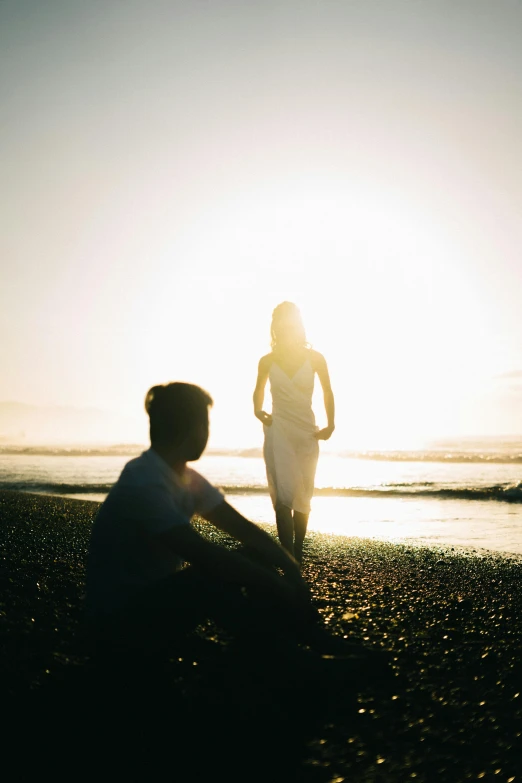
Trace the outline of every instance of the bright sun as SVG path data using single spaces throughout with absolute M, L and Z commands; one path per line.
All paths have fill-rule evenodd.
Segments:
M 328 358 L 337 404 L 337 428 L 331 448 L 406 446 L 416 444 L 427 433 L 453 431 L 471 387 L 483 373 L 481 357 L 488 348 L 480 304 L 459 264 L 458 251 L 452 240 L 419 206 L 405 201 L 393 192 L 374 192 L 355 182 L 350 189 L 318 177 L 311 187 L 265 186 L 224 203 L 188 226 L 175 251 L 183 262 L 181 275 L 178 268 L 171 286 L 198 296 L 199 308 L 176 352 L 176 376 L 204 384 L 214 396 L 213 441 L 219 444 L 255 444 L 261 437 L 251 411 L 251 398 L 258 358 L 269 349 L 269 325 L 272 308 L 282 300 L 294 300 L 301 308 L 310 342 Z M 173 377 L 171 357 L 160 347 L 149 346 L 148 355 L 159 379 Z M 319 392 L 314 403 L 319 423 L 325 419 Z M 158 304 L 158 292 L 154 289 L 150 297 Z M 207 259 L 213 259 L 211 273 Z

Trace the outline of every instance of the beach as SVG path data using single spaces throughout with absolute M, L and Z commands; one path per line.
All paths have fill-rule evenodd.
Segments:
M 126 688 L 113 692 L 99 677 L 90 660 L 82 623 L 82 598 L 85 587 L 85 563 L 91 525 L 99 504 L 95 502 L 0 491 L 2 690 L 10 725 L 4 737 L 12 766 L 8 780 L 29 780 L 47 773 L 58 779 L 182 780 L 280 780 L 325 783 L 490 780 L 515 783 L 522 773 L 521 581 L 522 558 L 485 550 L 445 546 L 420 546 L 312 533 L 306 543 L 303 574 L 310 586 L 314 602 L 332 633 L 388 651 L 392 659 L 390 680 L 356 683 L 344 674 L 337 683 L 287 679 L 283 685 L 263 680 L 262 671 L 252 672 L 247 661 L 226 662 L 228 641 L 215 627 L 202 628 L 161 671 L 153 672 L 153 684 L 144 689 L 142 672 L 127 673 Z M 201 533 L 229 546 L 230 541 L 204 523 L 197 523 Z

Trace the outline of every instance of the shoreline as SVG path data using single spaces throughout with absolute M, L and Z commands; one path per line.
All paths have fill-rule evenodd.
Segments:
M 503 550 L 491 549 L 470 544 L 445 543 L 432 539 L 397 537 L 387 538 L 356 536 L 335 532 L 322 532 L 312 528 L 308 530 L 307 538 L 326 536 L 353 541 L 396 544 L 400 546 L 409 546 L 418 548 L 439 549 L 445 552 L 454 552 L 476 556 L 498 555 L 510 560 L 522 563 L 522 553 Z M 0 496 L 4 493 L 8 493 L 20 495 L 35 496 L 41 498 L 54 499 L 59 498 L 76 502 L 95 504 L 98 508 L 103 501 L 89 498 L 84 495 L 72 494 L 54 494 L 36 491 L 12 490 L 0 489 Z M 268 532 L 273 533 L 275 528 L 275 522 L 269 523 L 255 521 L 255 524 Z M 268 495 L 267 490 L 264 494 Z
M 325 700 L 326 685 L 315 691 L 308 679 L 278 689 L 269 681 L 256 685 L 248 661 L 237 662 L 233 676 L 224 676 L 216 650 L 228 651 L 228 643 L 208 627 L 199 634 L 210 654 L 195 639 L 182 658 L 173 658 L 157 685 L 138 699 L 134 672 L 126 688 L 133 697 L 124 707 L 139 725 L 145 713 L 154 724 L 146 755 L 137 739 L 132 758 L 114 760 L 133 772 L 129 779 L 142 779 L 152 756 L 159 775 L 180 768 L 187 778 L 198 780 L 197 764 L 227 772 L 229 779 L 265 781 L 403 783 L 407 780 L 458 783 L 469 779 L 518 780 L 522 729 L 521 658 L 522 618 L 522 557 L 484 550 L 394 543 L 314 533 L 306 541 L 303 574 L 310 586 L 314 603 L 332 633 L 387 651 L 392 657 L 393 683 L 387 691 L 374 682 L 364 687 L 354 682 L 345 694 L 342 680 Z M 96 689 L 81 629 L 86 551 L 96 504 L 91 501 L 0 491 L 2 681 L 8 712 L 12 715 L 11 744 L 35 742 L 45 756 L 48 746 L 59 750 L 53 757 L 53 779 L 80 779 L 69 765 L 98 747 L 95 727 L 105 712 L 122 717 L 122 705 L 109 707 L 105 690 L 85 709 Z M 228 539 L 208 525 L 196 523 L 202 534 L 221 544 Z M 42 755 L 21 761 L 35 764 L 27 780 L 43 765 Z M 190 717 L 194 729 L 176 743 Z M 279 733 L 287 738 L 284 747 L 278 743 Z M 172 760 L 172 742 L 179 757 Z M 230 744 L 236 733 L 242 742 Z M 165 703 L 178 706 L 165 712 Z M 161 725 L 149 716 L 161 716 Z M 101 758 L 92 761 L 99 770 Z

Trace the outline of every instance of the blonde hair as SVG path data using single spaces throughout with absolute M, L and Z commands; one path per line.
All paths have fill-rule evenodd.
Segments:
M 278 342 L 290 325 L 297 338 L 297 343 L 301 346 L 306 348 L 310 347 L 307 341 L 301 314 L 299 308 L 293 302 L 285 301 L 275 307 L 272 314 L 272 318 L 270 330 L 272 351 L 276 350 Z

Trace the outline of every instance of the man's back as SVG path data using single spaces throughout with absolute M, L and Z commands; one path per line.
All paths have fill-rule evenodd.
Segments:
M 154 539 L 155 535 L 175 527 L 189 525 L 193 515 L 214 507 L 223 501 L 221 493 L 197 473 L 188 467 L 180 478 L 152 448 L 127 464 L 100 509 L 93 526 L 87 567 L 87 611 L 94 615 L 110 613 L 120 608 L 137 593 L 179 569 L 182 561 L 175 553 L 158 545 Z

